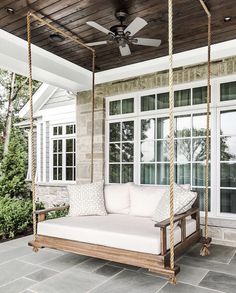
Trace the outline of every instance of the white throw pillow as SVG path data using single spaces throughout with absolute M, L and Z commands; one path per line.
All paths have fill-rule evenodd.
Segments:
M 154 213 L 155 209 L 162 197 L 165 193 L 167 189 L 166 187 L 156 186 L 140 186 L 136 185 L 130 187 L 130 215 L 136 216 L 147 217 L 152 217 Z
M 180 186 L 184 189 L 190 191 L 191 189 L 191 185 L 189 184 L 181 184 L 183 185 L 178 185 Z
M 99 182 L 79 185 L 68 185 L 67 187 L 69 195 L 69 202 L 70 206 L 69 211 L 69 216 L 76 216 L 103 215 L 107 215 L 104 202 L 104 196 L 103 191 L 104 185 L 103 180 Z
M 109 213 L 120 214 L 129 214 L 130 206 L 130 192 L 129 188 L 134 184 L 132 183 L 128 183 L 124 184 L 114 184 L 106 185 L 104 189 L 105 204 L 107 212 Z
M 188 191 L 176 184 L 174 186 L 174 214 L 180 214 L 185 212 L 189 209 L 191 208 L 197 197 L 197 193 L 190 191 Z M 169 198 L 169 187 L 166 192 L 162 197 L 158 205 L 157 206 L 152 219 L 157 222 L 160 222 L 165 220 L 169 218 L 170 217 Z

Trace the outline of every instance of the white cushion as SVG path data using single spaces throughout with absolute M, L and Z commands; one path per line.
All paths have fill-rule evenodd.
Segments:
M 110 214 L 107 216 L 102 216 L 98 217 L 94 216 L 84 217 L 66 217 L 50 220 L 43 221 L 38 223 L 38 234 L 48 236 L 66 239 L 88 243 L 123 249 L 127 250 L 157 254 L 161 254 L 160 233 L 160 229 L 154 226 L 154 224 L 150 218 L 139 217 L 135 217 L 128 215 Z M 196 231 L 196 221 L 192 219 L 193 220 L 187 221 L 186 230 L 186 235 L 189 235 Z M 175 227 L 175 245 L 181 241 L 181 231 L 179 227 Z M 169 248 L 169 229 L 167 232 L 167 248 Z
M 166 191 L 167 187 L 155 186 L 141 186 L 135 185 L 130 187 L 130 214 L 134 216 L 148 217 L 152 217 L 154 213 L 155 209 L 163 195 Z
M 192 207 L 192 206 L 196 199 L 197 195 L 197 193 L 190 191 L 188 191 L 176 184 L 174 186 L 174 214 L 179 214 L 183 213 Z M 166 192 L 162 197 L 159 203 L 156 207 L 153 217 L 153 221 L 160 222 L 169 218 L 170 216 L 170 212 L 169 187 Z
M 74 185 L 69 185 L 67 186 L 69 195 L 69 202 L 70 206 L 69 211 L 69 216 L 78 216 L 101 215 L 107 215 L 106 209 L 105 209 L 103 189 L 104 185 L 103 181 L 98 182 L 79 185 L 78 184 Z
M 181 184 L 183 185 L 178 185 L 180 186 L 184 189 L 188 191 L 192 190 L 191 189 L 191 185 L 189 184 Z
M 129 214 L 130 206 L 130 198 L 129 191 L 130 185 L 131 187 L 133 183 L 127 183 L 125 184 L 116 184 L 106 185 L 104 189 L 105 204 L 107 212 L 109 213 L 122 214 Z

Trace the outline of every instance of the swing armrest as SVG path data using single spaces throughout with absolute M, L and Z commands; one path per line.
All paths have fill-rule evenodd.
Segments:
M 53 211 L 58 211 L 66 209 L 70 208 L 69 207 L 69 205 L 65 205 L 63 206 L 55 207 L 39 210 L 35 211 L 35 214 L 38 215 L 46 214 Z
M 199 212 L 199 208 L 197 207 L 195 207 L 190 209 L 184 213 L 174 216 L 174 223 L 179 221 L 182 220 L 188 216 L 195 214 Z M 155 224 L 155 227 L 164 228 L 165 228 L 170 225 L 170 220 L 169 218 L 161 222 Z

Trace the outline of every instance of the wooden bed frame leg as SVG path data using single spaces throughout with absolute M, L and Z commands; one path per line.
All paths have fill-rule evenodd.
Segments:
M 28 245 L 32 247 L 33 252 L 37 253 L 38 252 L 40 248 L 45 248 L 38 243 L 36 242 L 38 241 L 33 240 L 29 242 L 28 241 Z
M 180 268 L 179 266 L 175 266 L 173 270 L 168 267 L 157 269 L 149 269 L 149 272 L 156 273 L 156 274 L 165 276 L 169 278 L 171 284 L 175 285 L 176 283 L 176 275 L 180 272 Z

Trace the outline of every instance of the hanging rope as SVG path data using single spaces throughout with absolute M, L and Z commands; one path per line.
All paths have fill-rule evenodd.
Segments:
M 31 148 L 31 166 L 32 188 L 32 192 L 33 214 L 33 229 L 34 241 L 36 240 L 37 230 L 37 224 L 35 210 L 36 212 L 36 186 L 35 182 L 36 172 L 35 149 L 34 133 L 33 112 L 33 108 L 32 85 L 32 64 L 31 41 L 31 17 L 35 18 L 38 21 L 42 24 L 47 26 L 54 31 L 62 35 L 66 38 L 68 38 L 72 41 L 78 44 L 92 53 L 92 97 L 92 123 L 91 146 L 91 181 L 93 181 L 94 155 L 93 156 L 94 142 L 94 118 L 95 84 L 95 49 L 91 48 L 82 42 L 79 37 L 75 35 L 71 35 L 71 33 L 60 29 L 55 27 L 45 20 L 39 17 L 33 13 L 29 11 L 27 14 L 27 30 L 28 52 L 28 57 L 29 79 L 29 94 L 30 116 L 30 126 Z M 34 251 L 38 251 L 37 247 L 34 246 L 33 249 Z
M 95 115 L 94 116 L 95 106 L 95 53 L 93 50 L 92 59 L 92 95 L 91 102 L 92 104 L 91 115 L 92 113 L 91 118 L 91 138 L 91 183 L 93 182 L 94 176 L 94 126 L 95 128 L 94 121 L 95 123 L 94 119 Z
M 210 114 L 211 92 L 211 40 L 212 36 L 211 27 L 211 14 L 209 10 L 203 0 L 199 0 L 208 17 L 208 51 L 207 72 L 207 107 L 206 128 L 206 155 L 205 176 L 205 196 L 204 200 L 205 216 L 205 221 L 204 236 L 201 241 L 202 243 L 202 247 L 200 251 L 200 255 L 202 256 L 206 256 L 210 254 L 209 248 L 210 246 L 211 238 L 208 237 L 208 215 L 209 193 L 209 161 L 210 139 Z
M 30 25 L 31 17 L 30 11 L 28 14 L 27 12 L 27 30 L 28 50 L 28 60 L 29 80 L 29 90 L 28 88 L 29 94 L 30 115 L 30 128 L 31 148 L 31 166 L 32 194 L 33 215 L 33 230 L 34 240 L 36 240 L 36 236 L 37 230 L 36 232 L 37 226 L 35 210 L 36 212 L 36 195 L 35 176 L 36 172 L 35 151 L 34 130 L 33 112 L 33 108 L 32 89 L 32 65 L 31 44 L 31 29 Z M 37 249 L 37 248 L 33 247 L 33 249 L 36 253 Z
M 174 261 L 174 112 L 173 114 L 174 108 L 174 101 L 173 78 L 173 5 L 172 0 L 168 0 L 168 24 L 169 58 L 169 110 L 170 122 L 169 129 L 170 133 L 169 146 L 170 168 L 170 269 L 173 270 L 175 266 Z M 170 283 L 176 284 L 176 277 L 173 275 L 170 279 Z

